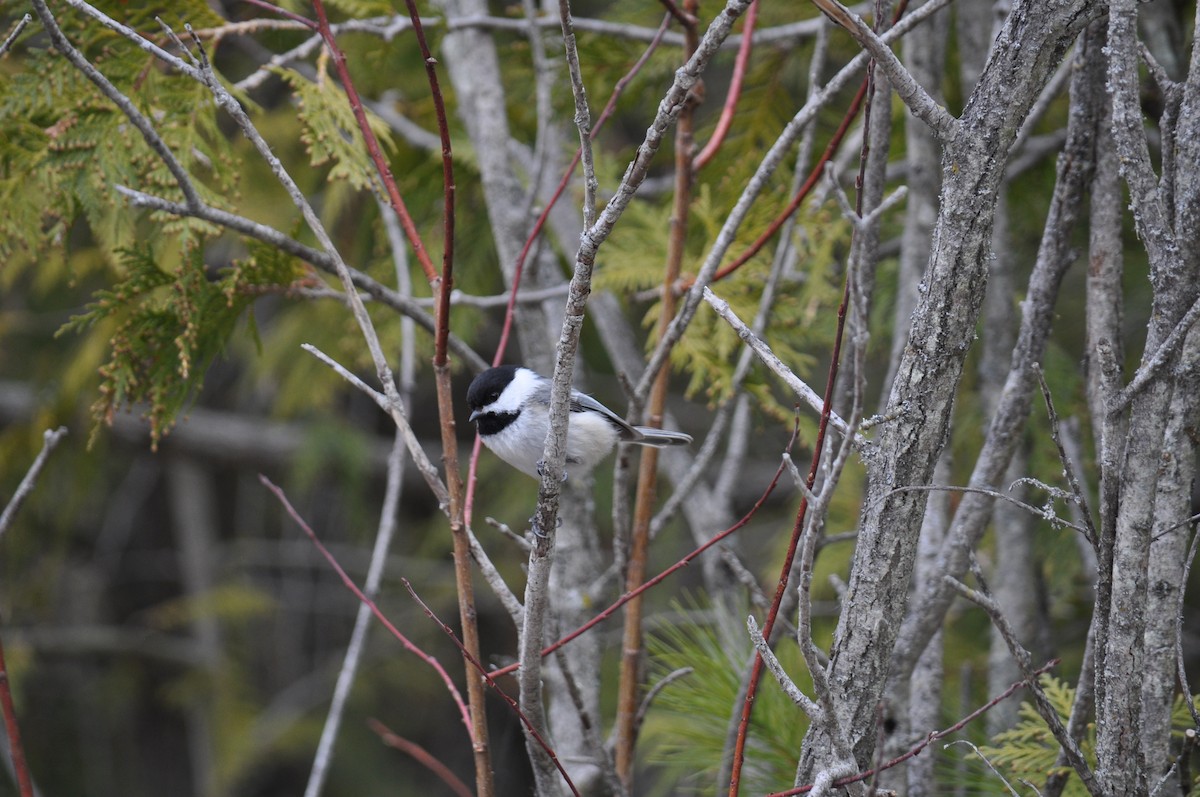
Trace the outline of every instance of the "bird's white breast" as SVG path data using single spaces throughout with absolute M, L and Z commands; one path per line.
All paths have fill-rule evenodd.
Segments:
M 484 437 L 483 442 L 502 459 L 534 478 L 538 478 L 537 465 L 543 457 L 545 442 L 549 432 L 548 406 L 537 404 L 526 404 L 520 411 L 518 419 L 497 433 Z M 569 416 L 567 439 L 567 474 L 582 474 L 588 472 L 612 450 L 618 438 L 617 431 L 609 421 L 596 414 L 571 412 Z

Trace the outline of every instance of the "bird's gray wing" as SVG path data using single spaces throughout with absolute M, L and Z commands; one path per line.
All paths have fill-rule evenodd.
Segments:
M 576 391 L 572 391 L 570 406 L 570 411 L 575 412 L 591 411 L 600 414 L 610 422 L 618 431 L 620 438 L 625 441 L 635 441 L 641 439 L 643 435 L 614 412 L 590 396 Z
M 529 398 L 529 401 L 549 407 L 551 400 L 551 394 L 552 384 L 550 380 L 538 375 L 533 391 Z

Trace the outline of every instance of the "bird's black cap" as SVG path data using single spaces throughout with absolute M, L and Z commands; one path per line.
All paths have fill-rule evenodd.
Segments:
M 481 409 L 496 400 L 514 377 L 518 367 L 513 365 L 503 365 L 486 370 L 474 378 L 467 391 L 467 404 L 472 411 Z

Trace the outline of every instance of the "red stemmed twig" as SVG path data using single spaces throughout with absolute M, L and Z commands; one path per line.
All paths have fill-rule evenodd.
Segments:
M 1010 685 L 1007 689 L 964 717 L 953 725 L 945 729 L 931 733 L 919 743 L 904 753 L 876 767 L 854 775 L 835 780 L 830 785 L 835 788 L 862 781 L 918 755 L 930 744 L 960 730 L 972 721 L 988 711 L 1027 685 L 1027 680 L 1020 680 Z M 790 797 L 794 795 L 805 794 L 813 790 L 816 784 L 810 784 L 779 792 L 770 793 L 767 797 Z M 1060 659 L 1053 659 L 1033 672 L 1031 676 L 1038 676 L 1060 664 Z
M 809 472 L 806 479 L 806 496 L 811 493 L 817 474 L 825 439 L 840 362 L 846 316 L 850 302 L 851 272 L 847 269 L 841 301 L 838 308 L 836 329 L 818 431 Z M 734 748 L 728 797 L 737 797 L 748 735 L 748 730 L 758 685 L 764 666 L 762 655 L 756 652 L 752 666 Z M 773 599 L 762 628 L 763 638 L 769 641 L 788 582 L 809 506 L 807 496 L 801 501 Z M 861 187 L 868 154 L 870 119 L 870 108 L 868 105 L 864 121 L 863 150 L 860 154 L 858 185 Z M 868 67 L 867 76 L 860 94 L 864 96 L 871 94 L 873 83 L 873 61 Z M 902 0 L 896 8 L 893 23 L 903 14 L 908 0 Z M 861 217 L 863 196 L 860 189 L 857 199 L 857 212 Z
M 380 737 L 383 743 L 408 755 L 433 773 L 440 779 L 459 797 L 473 797 L 472 791 L 449 768 L 420 745 L 396 734 L 381 722 L 375 719 L 368 719 L 368 727 Z
M 488 673 L 480 662 L 469 652 L 449 626 L 441 620 L 419 596 L 406 578 L 401 578 L 402 582 L 413 599 L 417 602 L 428 617 L 432 620 L 448 635 L 464 656 L 474 667 L 487 685 L 493 689 L 509 706 L 517 715 L 529 733 L 548 755 L 562 776 L 569 789 L 577 797 L 581 796 L 554 751 L 540 734 L 521 709 L 517 701 L 506 693 L 495 681 L 498 673 Z
M 698 22 L 697 18 L 692 14 L 681 8 L 672 0 L 660 0 L 660 2 L 668 12 L 668 14 L 682 24 L 685 28 L 694 27 Z
M 366 118 L 366 113 L 329 24 L 322 0 L 312 0 L 322 38 L 331 54 L 367 147 L 385 189 L 431 285 L 438 289 L 437 322 L 433 362 L 446 478 L 449 496 L 447 511 L 452 539 L 456 582 L 465 648 L 471 658 L 478 659 L 480 652 L 473 585 L 471 577 L 470 544 L 464 521 L 464 489 L 459 467 L 448 354 L 450 299 L 452 290 L 455 217 L 455 188 L 451 142 L 445 106 L 436 70 L 437 61 L 430 50 L 414 0 L 405 1 L 425 67 L 437 118 L 443 166 L 444 230 L 443 264 L 440 276 L 434 269 L 401 198 L 393 176 Z M 479 679 L 468 678 L 467 685 L 476 769 L 476 782 L 480 797 L 489 797 L 494 793 L 483 689 Z
M 694 159 L 692 165 L 694 171 L 700 171 L 713 159 L 723 143 L 731 127 L 742 88 L 749 60 L 753 47 L 753 33 L 756 23 L 759 4 L 757 0 L 747 8 L 744 19 L 741 43 L 735 61 L 730 84 L 722 111 L 712 137 Z
M 572 176 L 581 159 L 583 149 L 577 148 L 571 162 L 565 170 L 560 182 L 540 213 L 515 261 L 512 282 L 501 332 L 492 364 L 497 366 L 503 362 L 512 327 L 515 305 L 523 274 L 523 268 L 534 243 L 541 234 L 550 213 L 570 182 Z M 661 42 L 672 18 L 671 14 L 666 14 L 654 37 L 640 57 L 631 68 L 615 85 L 605 107 L 599 115 L 590 132 L 590 138 L 594 138 L 614 111 L 617 101 L 628 84 L 640 71 Z M 476 435 L 469 463 L 464 513 L 464 521 L 469 526 L 471 521 L 478 459 L 481 448 L 481 440 Z
M 312 30 L 316 31 L 318 27 L 314 21 L 301 15 L 264 0 L 245 0 L 248 4 L 253 5 L 290 20 L 304 25 Z
M 345 54 L 337 44 L 331 29 L 321 0 L 313 0 L 313 6 L 318 18 L 317 27 L 331 56 L 357 122 L 369 154 L 380 175 L 382 184 L 392 207 L 397 215 L 413 249 L 414 254 L 431 285 L 436 284 L 439 276 L 422 241 L 414 223 L 400 194 L 389 165 L 384 157 L 377 138 L 370 126 L 366 116 L 366 110 L 348 71 Z M 415 31 L 420 35 L 421 29 L 414 19 Z
M 439 275 L 433 264 L 402 198 L 388 164 L 382 153 L 378 140 L 367 121 L 365 108 L 347 69 L 345 55 L 338 45 L 330 27 L 321 0 L 314 0 L 313 5 L 319 20 L 313 20 L 264 0 L 245 0 L 251 4 L 304 25 L 320 34 L 332 57 L 335 67 L 349 100 L 370 156 L 379 173 L 384 188 L 426 277 L 431 284 L 436 284 Z M 422 31 L 415 19 L 416 30 Z
M 786 464 L 781 463 L 765 491 L 747 513 L 733 525 L 717 534 L 674 564 L 638 587 L 624 594 L 615 602 L 586 623 L 543 649 L 540 654 L 545 657 L 582 635 L 595 626 L 609 618 L 628 602 L 660 583 L 677 571 L 687 566 L 700 555 L 745 526 L 757 513 L 775 489 Z M 513 664 L 491 672 L 494 677 L 510 674 L 518 669 L 519 664 Z M 789 451 L 796 437 L 795 429 L 787 446 Z
M 291 518 L 298 524 L 313 544 L 339 576 L 345 585 L 372 613 L 397 640 L 408 650 L 423 660 L 437 672 L 459 709 L 462 721 L 469 735 L 473 736 L 469 712 L 457 688 L 438 660 L 415 645 L 389 620 L 372 600 L 362 592 L 320 540 L 312 529 L 291 504 L 282 489 L 260 474 L 260 482 L 275 495 Z
M 9 741 L 11 758 L 21 797 L 34 797 L 32 781 L 25 757 L 15 710 L 2 644 L 0 644 L 0 706 L 2 706 L 5 725 Z
M 732 262 L 714 273 L 713 281 L 718 281 L 727 277 L 753 258 L 778 231 L 795 212 L 817 184 L 824 172 L 826 164 L 832 159 L 861 108 L 867 89 L 868 82 L 864 80 L 861 84 L 838 128 L 815 165 L 802 185 L 785 208 L 756 240 Z

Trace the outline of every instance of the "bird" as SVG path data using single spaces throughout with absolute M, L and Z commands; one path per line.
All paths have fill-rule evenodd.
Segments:
M 467 392 L 467 403 L 470 410 L 469 420 L 475 423 L 482 442 L 501 459 L 527 475 L 540 479 L 543 453 L 550 426 L 549 416 L 551 381 L 528 368 L 512 365 L 503 365 L 488 369 L 474 378 Z M 590 472 L 619 442 L 658 447 L 688 445 L 694 439 L 685 433 L 631 425 L 592 397 L 572 389 L 569 406 L 566 463 L 576 475 Z

